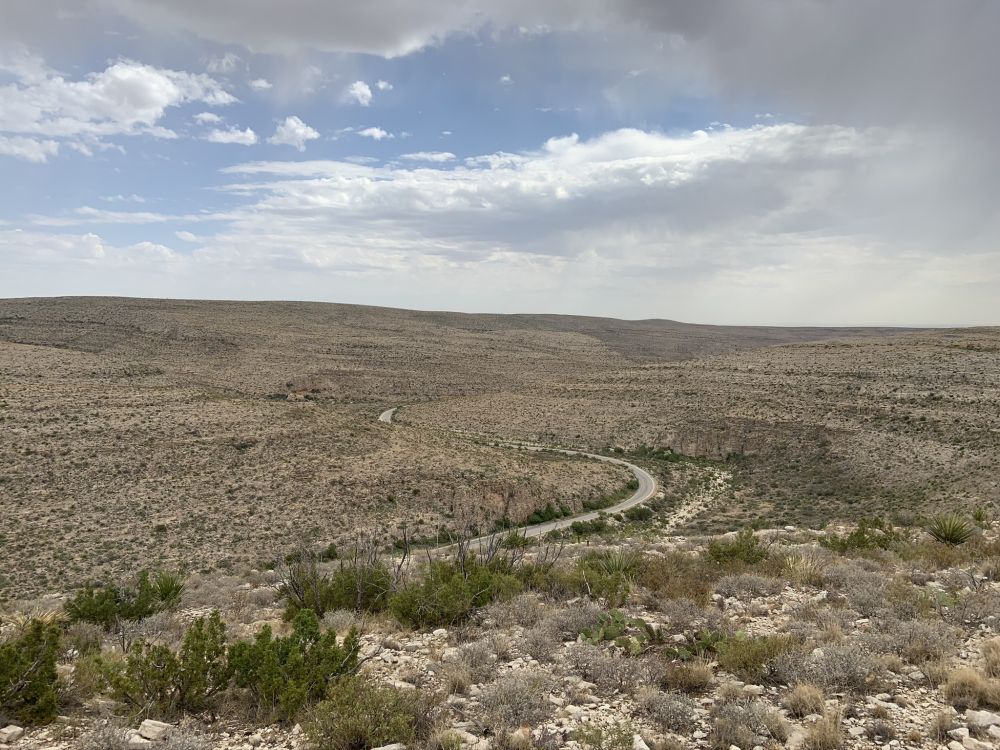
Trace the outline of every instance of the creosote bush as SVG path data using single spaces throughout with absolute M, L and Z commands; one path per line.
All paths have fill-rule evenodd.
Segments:
M 728 639 L 720 643 L 717 648 L 719 667 L 746 681 L 760 681 L 769 677 L 771 670 L 771 662 L 780 656 L 798 648 L 799 644 L 791 635 L 770 635 L 769 636 L 743 637 Z
M 100 626 L 110 633 L 119 633 L 125 623 L 141 621 L 157 613 L 177 608 L 184 590 L 184 582 L 182 576 L 164 571 L 158 573 L 152 578 L 148 572 L 142 571 L 134 582 L 129 584 L 89 584 L 79 591 L 65 605 L 65 611 L 70 621 L 92 623 Z
M 426 696 L 413 689 L 402 689 L 380 683 L 359 675 L 338 679 L 330 685 L 327 698 L 315 706 L 309 713 L 305 725 L 305 731 L 316 750 L 355 750 L 399 743 L 409 746 L 428 737 L 433 726 L 432 713 L 433 705 Z
M 476 607 L 480 607 L 500 599 L 509 598 L 520 592 L 521 585 L 517 578 L 494 566 L 481 564 L 471 559 L 463 563 L 437 560 L 430 562 L 420 579 L 393 594 L 389 602 L 390 611 L 402 623 L 412 627 L 434 627 L 454 624 L 466 619 Z

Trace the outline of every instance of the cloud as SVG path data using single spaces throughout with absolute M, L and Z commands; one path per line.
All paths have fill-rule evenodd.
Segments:
M 923 207 L 954 179 L 955 165 L 938 149 L 886 129 L 777 123 L 670 134 L 623 128 L 587 139 L 570 134 L 549 139 L 532 151 L 488 153 L 460 161 L 384 165 L 328 160 L 250 162 L 226 168 L 226 211 L 186 216 L 104 211 L 87 207 L 56 219 L 38 219 L 37 226 L 143 224 L 185 233 L 194 221 L 204 227 L 193 250 L 180 254 L 161 245 L 114 247 L 97 234 L 0 233 L 0 256 L 14 258 L 0 288 L 38 289 L 41 277 L 54 292 L 72 274 L 75 292 L 100 288 L 106 293 L 143 293 L 156 275 L 180 296 L 264 296 L 359 301 L 436 308 L 445 297 L 450 308 L 596 313 L 632 317 L 663 315 L 665 298 L 672 316 L 711 322 L 763 321 L 788 324 L 986 322 L 1000 292 L 1000 262 L 990 232 L 968 233 L 969 214 L 930 212 Z
M 49 157 L 54 156 L 58 153 L 59 147 L 58 142 L 51 140 L 43 140 L 18 136 L 10 137 L 0 135 L 0 155 L 10 156 L 37 163 L 45 163 Z
M 277 126 L 276 133 L 267 140 L 270 144 L 292 146 L 300 151 L 304 151 L 307 141 L 320 138 L 320 133 L 306 124 L 296 116 L 289 116 Z
M 205 59 L 204 63 L 208 72 L 215 74 L 228 74 L 233 72 L 239 68 L 245 66 L 243 59 L 235 53 L 228 52 L 223 55 L 211 56 Z
M 185 242 L 193 243 L 199 241 L 199 237 L 189 231 L 181 230 L 174 233 L 177 238 Z
M 450 152 L 428 151 L 423 151 L 404 154 L 399 158 L 412 161 L 419 161 L 436 163 L 440 163 L 452 161 L 456 159 L 456 155 Z
M 208 112 L 202 112 L 194 115 L 193 119 L 200 124 L 217 124 L 222 122 L 223 118 L 216 113 Z
M 249 86 L 255 90 L 262 91 L 270 90 L 274 86 L 271 82 L 263 78 L 258 78 L 250 81 Z
M 503 75 L 498 78 L 498 83 L 502 85 L 509 85 L 513 83 L 512 77 L 508 73 Z
M 364 107 L 370 106 L 373 96 L 371 89 L 366 82 L 358 80 L 351 84 L 346 91 L 346 96 Z
M 386 131 L 379 127 L 372 126 L 357 131 L 358 135 L 363 137 L 370 138 L 376 141 L 380 141 L 384 139 L 391 139 L 395 137 L 392 133 Z
M 91 73 L 79 80 L 68 80 L 35 58 L 23 56 L 13 61 L 0 61 L 0 69 L 14 76 L 13 82 L 0 86 L 0 99 L 5 103 L 0 110 L 0 133 L 4 138 L 3 153 L 40 162 L 57 152 L 60 139 L 83 153 L 105 146 L 103 139 L 114 136 L 146 134 L 162 138 L 174 138 L 176 134 L 158 124 L 169 108 L 192 102 L 223 106 L 237 101 L 218 82 L 208 76 L 158 68 L 125 59 L 118 60 L 102 71 Z
M 386 91 L 391 90 L 394 88 L 392 84 L 384 80 L 378 80 L 376 83 L 376 88 L 380 91 Z
M 213 129 L 204 136 L 204 140 L 215 143 L 227 144 L 252 145 L 258 143 L 258 138 L 255 132 L 249 127 L 242 130 L 234 126 L 225 130 L 219 129 Z

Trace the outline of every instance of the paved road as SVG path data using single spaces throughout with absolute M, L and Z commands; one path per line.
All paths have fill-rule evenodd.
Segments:
M 647 501 L 655 495 L 658 489 L 655 479 L 647 472 L 638 466 L 624 460 L 578 450 L 557 448 L 527 443 L 511 442 L 499 442 L 499 446 L 539 452 L 549 450 L 568 455 L 584 457 L 626 467 L 632 472 L 639 484 L 638 488 L 632 495 L 616 504 L 598 511 L 589 511 L 573 516 L 532 525 L 517 527 L 517 531 L 527 537 L 539 537 L 551 531 L 567 528 L 577 521 L 588 521 L 596 519 L 602 514 L 616 514 Z M 508 529 L 479 537 L 470 541 L 470 547 L 485 547 L 496 538 L 507 534 L 514 529 Z M 382 423 L 392 424 L 393 416 L 399 407 L 393 407 L 381 413 L 378 419 Z M 449 545 L 439 549 L 445 550 L 455 545 Z

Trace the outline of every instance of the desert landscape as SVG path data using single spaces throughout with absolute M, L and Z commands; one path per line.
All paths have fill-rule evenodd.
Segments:
M 302 303 L 187 302 L 109 298 L 0 300 L 1 571 L 5 642 L 23 654 L 64 631 L 52 658 L 53 682 L 0 657 L 0 678 L 28 680 L 2 693 L 8 725 L 2 740 L 19 748 L 436 748 L 705 748 L 988 747 L 1000 730 L 997 620 L 1000 604 L 996 502 L 1000 494 L 1000 330 L 726 328 L 557 316 L 483 316 Z M 288 650 L 316 626 L 325 635 L 298 658 L 325 648 L 347 660 L 303 693 L 268 693 L 241 654 L 272 644 Z M 22 697 L 27 684 L 49 696 L 45 705 Z M 275 662 L 283 681 L 306 679 Z M 342 706 L 369 701 L 358 719 Z M 53 725 L 46 704 L 67 711 Z

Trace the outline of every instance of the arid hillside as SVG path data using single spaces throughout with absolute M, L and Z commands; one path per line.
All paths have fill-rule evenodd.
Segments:
M 734 469 L 741 502 L 727 512 L 700 519 L 699 524 L 715 531 L 750 522 L 815 524 L 863 515 L 928 513 L 952 505 L 972 507 L 1000 501 L 1000 329 L 970 329 L 786 345 L 682 362 L 649 364 L 581 378 L 568 377 L 528 393 L 486 395 L 414 405 L 401 412 L 400 420 L 412 424 L 478 430 L 502 436 L 590 446 L 620 448 L 629 454 L 644 448 L 670 448 L 679 453 L 716 460 Z
M 995 340 L 990 332 L 924 336 L 882 330 L 739 328 L 558 316 L 471 315 L 308 303 L 231 303 L 92 298 L 0 300 L 0 512 L 3 518 L 0 570 L 6 595 L 72 586 L 86 579 L 159 563 L 209 569 L 258 563 L 302 541 L 347 541 L 364 529 L 380 528 L 390 540 L 404 525 L 419 538 L 471 523 L 485 528 L 503 516 L 517 522 L 551 502 L 573 508 L 621 492 L 630 475 L 622 469 L 591 461 L 498 449 L 436 427 L 594 446 L 665 446 L 716 459 L 734 451 L 753 459 L 742 472 L 745 507 L 712 519 L 725 526 L 757 513 L 783 517 L 799 500 L 803 472 L 822 464 L 831 512 L 843 509 L 842 488 L 912 467 L 912 479 L 975 495 L 989 485 L 991 435 L 996 415 Z M 405 403 L 400 429 L 375 422 L 382 408 Z M 753 483 L 766 476 L 767 493 Z

